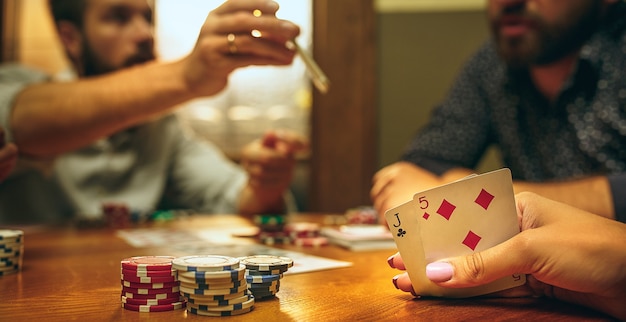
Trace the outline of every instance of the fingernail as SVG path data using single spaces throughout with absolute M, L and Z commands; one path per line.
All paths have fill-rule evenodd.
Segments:
M 447 281 L 451 279 L 453 275 L 453 267 L 450 263 L 444 262 L 436 262 L 426 265 L 426 274 L 429 279 L 434 282 L 443 282 Z
M 388 264 L 391 268 L 396 268 L 393 262 L 393 260 L 395 256 L 396 255 L 394 255 L 390 256 L 387 260 Z
M 397 284 L 397 281 L 400 275 L 397 275 L 393 277 L 392 282 L 396 289 L 400 289 L 399 288 Z

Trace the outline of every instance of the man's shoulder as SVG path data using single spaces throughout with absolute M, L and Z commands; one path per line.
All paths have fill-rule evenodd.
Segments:
M 49 75 L 48 75 L 42 71 L 32 68 L 16 63 L 4 63 L 0 65 L 0 82 L 31 82 L 44 81 L 50 79 Z

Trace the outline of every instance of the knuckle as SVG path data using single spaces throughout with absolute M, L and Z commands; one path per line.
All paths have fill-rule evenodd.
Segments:
M 473 281 L 477 281 L 481 280 L 484 276 L 484 262 L 481 254 L 478 252 L 465 257 L 466 262 L 464 266 L 465 270 L 464 274 L 465 274 L 467 278 Z

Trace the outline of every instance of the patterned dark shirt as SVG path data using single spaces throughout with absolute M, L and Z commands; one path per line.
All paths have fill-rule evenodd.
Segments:
M 453 167 L 475 168 L 488 147 L 494 144 L 501 150 L 504 165 L 510 168 L 514 179 L 535 182 L 568 179 L 593 175 L 606 175 L 609 179 L 617 219 L 626 223 L 626 3 L 620 2 L 610 9 L 611 15 L 582 48 L 576 69 L 563 87 L 556 101 L 550 102 L 540 94 L 533 84 L 527 71 L 511 71 L 498 57 L 493 42 L 487 42 L 467 63 L 441 105 L 434 110 L 430 121 L 412 141 L 402 158 L 439 174 Z

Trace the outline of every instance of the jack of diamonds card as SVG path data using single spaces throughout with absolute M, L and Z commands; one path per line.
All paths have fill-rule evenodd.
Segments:
M 425 266 L 429 263 L 449 257 L 464 255 L 483 250 L 498 244 L 519 233 L 519 229 L 512 186 L 510 170 L 501 169 L 492 172 L 467 178 L 415 194 L 412 203 L 413 207 L 410 219 L 405 215 L 410 212 L 403 208 L 404 217 L 391 212 L 385 213 L 392 233 L 397 232 L 399 222 L 405 220 L 404 235 L 395 235 L 396 243 L 403 258 L 416 293 L 422 295 L 453 297 L 466 297 L 486 294 L 525 284 L 525 275 L 512 275 L 482 286 L 458 289 L 441 288 L 425 278 Z M 418 233 L 420 237 L 417 242 L 404 238 L 410 231 Z M 416 253 L 416 247 L 421 258 L 417 261 L 411 253 Z M 408 227 L 414 225 L 418 227 Z

